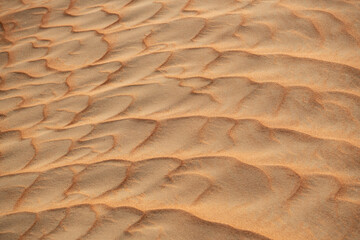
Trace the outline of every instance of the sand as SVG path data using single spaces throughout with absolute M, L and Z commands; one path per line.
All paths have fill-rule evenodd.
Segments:
M 228 240 L 233 239 L 272 240 L 360 240 L 360 1 L 352 0 L 78 0 L 0 0 L 0 239 L 83 240 L 105 239 L 146 240 Z

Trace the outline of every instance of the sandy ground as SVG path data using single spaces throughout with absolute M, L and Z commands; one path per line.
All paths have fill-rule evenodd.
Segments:
M 0 240 L 22 239 L 65 240 L 81 239 L 172 240 L 272 239 L 277 240 L 360 240 L 360 1 L 353 0 L 77 0 L 0 0 L 0 212 Z

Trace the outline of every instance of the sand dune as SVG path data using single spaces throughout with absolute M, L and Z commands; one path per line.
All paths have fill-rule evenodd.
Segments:
M 0 228 L 0 240 L 24 239 L 192 239 L 355 240 L 360 238 L 360 1 L 353 0 L 135 0 L 0 0 Z

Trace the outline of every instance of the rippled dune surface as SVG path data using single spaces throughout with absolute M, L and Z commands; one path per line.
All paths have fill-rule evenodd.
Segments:
M 360 0 L 80 0 L 0 0 L 0 240 L 22 239 L 63 240 L 87 239 L 202 240 L 234 239 L 263 240 L 356 240 L 360 239 Z

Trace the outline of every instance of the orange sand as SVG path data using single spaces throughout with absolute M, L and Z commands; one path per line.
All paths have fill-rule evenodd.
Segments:
M 199 240 L 262 239 L 285 240 L 360 240 L 360 0 L 70 0 L 0 0 L 0 239 L 82 240 L 143 239 Z

